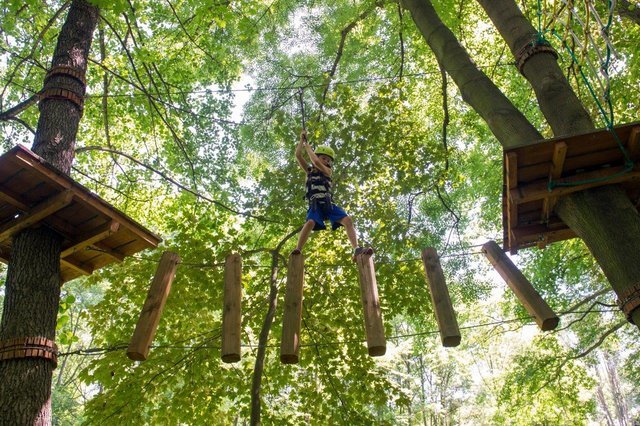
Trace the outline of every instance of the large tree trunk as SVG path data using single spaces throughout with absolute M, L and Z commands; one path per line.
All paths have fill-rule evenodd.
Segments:
M 27 337 L 44 337 L 54 341 L 61 282 L 60 267 L 61 237 L 46 227 L 25 230 L 14 237 L 10 263 L 8 267 L 3 314 L 0 326 L 0 340 Z M 49 361 L 41 358 L 4 360 L 0 365 L 0 425 L 45 425 L 51 423 L 51 385 L 53 364 Z M 40 102 L 40 115 L 33 150 L 50 163 L 65 173 L 69 173 L 73 159 L 75 139 L 82 112 L 78 103 L 66 99 L 50 98 Z M 77 0 L 72 3 L 65 23 L 59 35 L 51 66 L 68 66 L 78 70 L 84 75 L 93 33 L 98 19 L 98 9 L 83 0 Z M 81 100 L 86 87 L 81 80 L 66 74 L 55 74 L 45 81 L 44 89 L 63 88 L 78 94 Z
M 556 210 L 561 219 L 583 239 L 600 265 L 617 294 L 640 280 L 640 263 L 637 258 L 640 251 L 640 216 L 621 189 L 614 186 L 572 194 L 559 200 Z M 485 75 L 473 65 L 468 54 L 459 44 L 452 32 L 443 24 L 428 0 L 403 0 L 403 4 L 410 10 L 413 19 L 432 50 L 459 87 L 465 100 L 481 115 L 504 148 L 508 149 L 515 142 L 536 142 L 540 137 L 532 126 Z M 553 55 L 543 53 L 532 56 L 524 65 L 523 72 L 535 91 L 542 111 L 557 136 L 593 130 L 593 123 L 563 75 Z M 513 0 L 479 0 L 514 53 L 538 35 L 520 11 Z M 640 308 L 633 313 L 634 322 L 640 325 Z M 502 131 L 507 125 L 510 131 Z M 459 72 L 464 68 L 466 73 Z

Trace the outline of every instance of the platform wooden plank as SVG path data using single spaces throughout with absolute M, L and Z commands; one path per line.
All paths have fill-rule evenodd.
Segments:
M 68 247 L 62 251 L 61 256 L 63 258 L 67 257 L 96 243 L 103 240 L 114 233 L 119 229 L 120 224 L 115 221 L 110 221 L 112 222 L 95 229 L 92 233 L 85 235 L 80 238 L 69 247 Z
M 517 205 L 537 200 L 542 200 L 548 197 L 553 196 L 558 197 L 582 190 L 600 186 L 614 184 L 627 181 L 640 179 L 640 169 L 635 169 L 625 173 L 622 167 L 605 169 L 579 174 L 569 177 L 558 179 L 555 182 L 565 184 L 576 183 L 576 186 L 559 186 L 549 191 L 547 180 L 534 182 L 527 185 L 523 185 L 509 192 L 510 201 Z
M 7 239 L 18 232 L 31 226 L 41 221 L 71 203 L 73 196 L 73 191 L 67 190 L 54 195 L 47 199 L 23 215 L 17 217 L 13 220 L 7 223 L 0 228 L 0 241 Z
M 12 237 L 17 231 L 36 224 L 47 226 L 60 234 L 64 239 L 61 260 L 61 272 L 64 281 L 88 274 L 111 263 L 123 261 L 126 256 L 130 256 L 144 249 L 156 247 L 162 239 L 151 232 L 66 175 L 57 170 L 25 147 L 18 145 L 0 157 L 0 261 L 9 262 L 11 255 Z M 44 211 L 47 200 L 58 200 L 66 196 L 61 194 L 68 194 L 71 200 L 63 206 L 49 207 Z M 36 217 L 33 212 L 39 212 Z
M 552 242 L 575 237 L 574 233 L 554 214 L 554 207 L 559 198 L 573 192 L 605 185 L 618 184 L 625 190 L 634 204 L 640 204 L 640 165 L 628 170 L 623 153 L 613 133 L 605 129 L 579 135 L 560 137 L 531 144 L 523 144 L 504 152 L 503 206 L 504 248 L 515 254 L 519 248 L 536 245 L 541 246 Z M 632 161 L 640 160 L 640 121 L 615 127 L 615 132 Z M 549 181 L 554 183 L 550 190 Z

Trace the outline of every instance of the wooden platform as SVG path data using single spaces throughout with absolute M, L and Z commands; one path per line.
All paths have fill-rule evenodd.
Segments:
M 86 275 L 113 262 L 120 262 L 127 256 L 158 245 L 161 239 L 66 175 L 58 171 L 25 147 L 18 145 L 0 157 L 0 260 L 6 263 L 10 260 L 13 236 L 21 230 L 29 227 L 42 225 L 50 227 L 64 237 L 63 250 L 61 254 L 61 273 L 64 282 L 82 275 Z
M 611 132 L 605 129 L 585 134 L 551 139 L 510 149 L 504 152 L 503 209 L 504 249 L 514 254 L 521 248 L 537 245 L 541 247 L 549 243 L 576 237 L 576 235 L 552 212 L 558 197 L 589 188 L 613 184 L 621 184 L 635 204 L 640 197 L 640 168 L 636 162 L 640 157 L 640 122 L 615 127 L 616 133 L 634 162 L 632 171 L 625 172 L 624 156 Z M 556 186 L 549 190 L 550 179 L 556 184 L 569 183 L 577 183 L 572 186 Z

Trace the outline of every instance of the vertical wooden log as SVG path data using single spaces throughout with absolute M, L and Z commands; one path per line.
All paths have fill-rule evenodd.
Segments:
M 494 241 L 489 241 L 482 246 L 482 250 L 493 266 L 496 270 L 507 283 L 516 296 L 523 305 L 529 314 L 533 316 L 540 329 L 546 331 L 555 329 L 558 325 L 559 319 L 556 315 L 528 280 L 499 247 Z
M 431 299 L 439 329 L 443 346 L 448 347 L 454 347 L 460 345 L 461 337 L 456 316 L 454 311 L 437 252 L 435 248 L 425 248 L 422 253 L 422 258 L 428 283 L 430 288 L 430 293 Z
M 365 329 L 369 356 L 381 356 L 385 354 L 386 350 L 386 342 L 377 288 L 377 285 L 373 260 L 371 255 L 356 255 L 356 261 L 358 270 L 365 324 Z
M 221 357 L 223 362 L 231 363 L 241 360 L 241 309 L 242 287 L 241 279 L 242 269 L 242 257 L 238 254 L 231 254 L 226 258 L 224 276 L 224 302 L 222 318 L 222 344 Z
M 302 311 L 303 290 L 304 278 L 304 256 L 301 254 L 291 254 L 289 259 L 285 298 L 280 356 L 281 362 L 285 364 L 294 364 L 299 362 L 300 335 Z
M 180 261 L 180 257 L 176 254 L 171 252 L 164 252 L 161 258 L 142 310 L 135 330 L 127 350 L 127 355 L 130 359 L 138 361 L 143 361 L 147 359 L 151 345 L 165 304 L 171 288 L 171 284 L 175 276 L 177 265 Z

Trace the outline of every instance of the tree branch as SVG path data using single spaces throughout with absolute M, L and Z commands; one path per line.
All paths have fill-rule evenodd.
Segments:
M 335 76 L 340 61 L 342 57 L 347 36 L 357 25 L 359 23 L 367 18 L 376 8 L 380 7 L 384 4 L 384 0 L 378 0 L 367 9 L 359 14 L 356 18 L 341 30 L 341 37 L 333 63 L 324 82 L 324 88 L 319 107 L 318 120 L 320 123 L 323 112 L 324 106 L 331 82 Z
M 398 78 L 402 80 L 404 68 L 405 55 L 405 51 L 403 31 L 403 9 L 398 1 L 397 7 L 400 25 L 399 33 L 400 51 L 400 66 L 398 74 Z
M 445 171 L 447 171 L 449 167 L 448 149 L 447 138 L 447 128 L 450 120 L 448 108 L 447 78 L 447 74 L 445 69 L 442 63 L 439 60 L 438 63 L 442 79 L 442 105 L 444 117 L 442 127 L 442 141 L 444 149 L 445 157 Z
M 196 191 L 182 184 L 171 177 L 164 172 L 157 169 L 141 161 L 130 155 L 118 150 L 106 148 L 98 146 L 88 146 L 84 147 L 76 148 L 76 154 L 87 151 L 99 151 L 116 154 L 124 157 L 136 164 L 158 175 L 178 188 L 212 204 L 217 206 L 234 214 L 252 218 L 260 221 L 284 225 L 283 223 L 272 220 L 265 217 L 254 215 L 250 213 L 240 211 L 232 208 L 219 201 L 215 200 Z
M 0 113 L 0 121 L 8 121 L 17 118 L 18 113 L 19 114 L 33 105 L 37 102 L 39 98 L 38 94 L 33 94 L 33 95 L 16 105 L 10 108 L 5 111 Z

